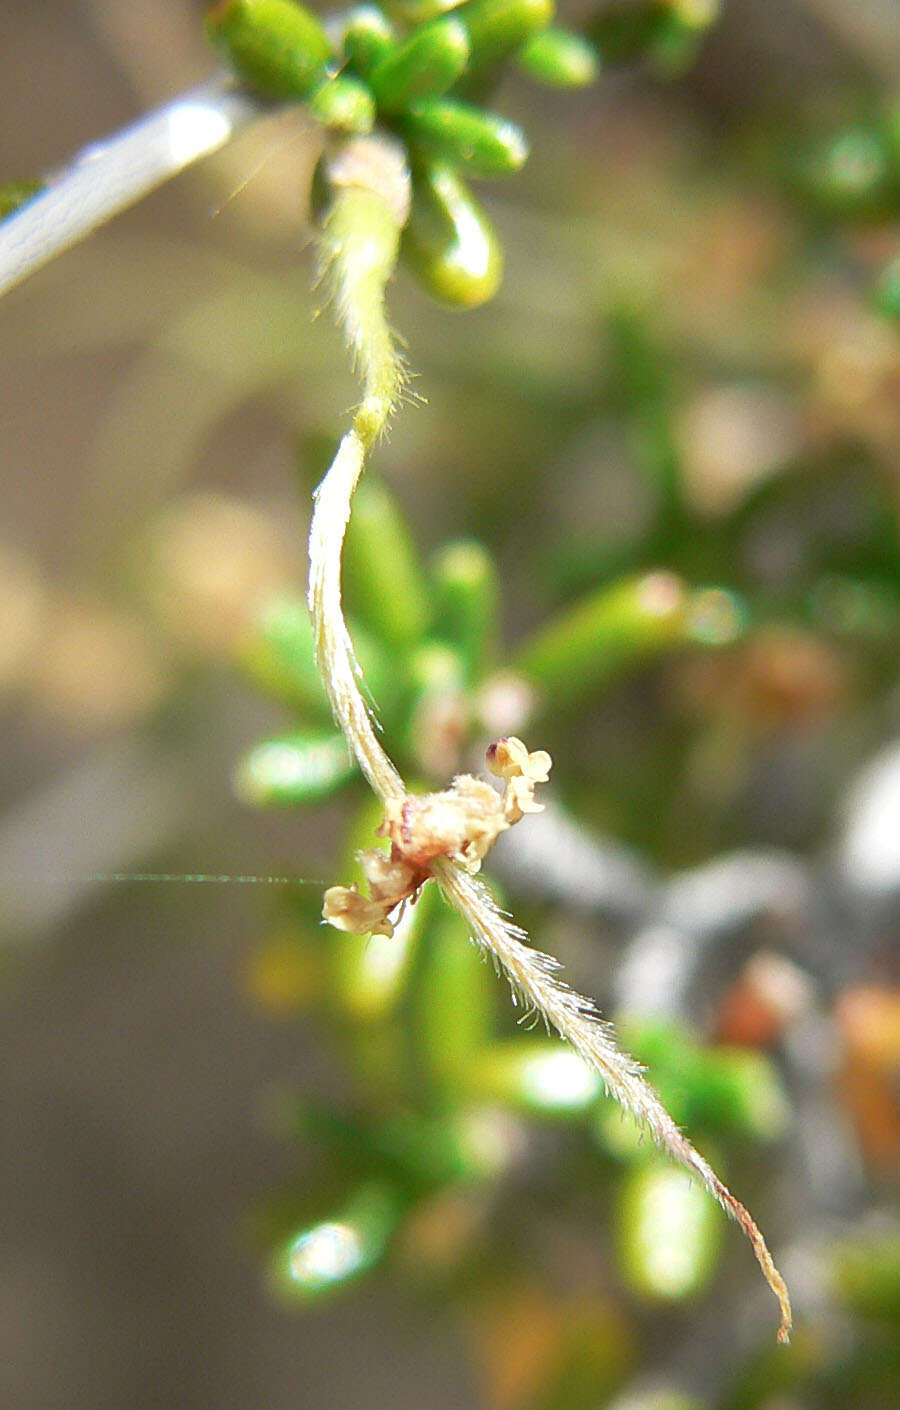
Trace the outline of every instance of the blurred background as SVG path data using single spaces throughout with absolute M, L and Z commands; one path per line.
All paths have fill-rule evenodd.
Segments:
M 314 281 L 305 196 L 322 139 L 297 113 L 267 120 L 8 294 L 0 308 L 3 513 L 0 523 L 0 999 L 4 1040 L 0 1190 L 0 1401 L 11 1410 L 145 1405 L 466 1410 L 795 1410 L 892 1405 L 900 1392 L 900 1000 L 896 938 L 900 921 L 900 534 L 900 246 L 900 25 L 893 0 L 725 0 L 720 8 L 672 3 L 670 21 L 628 48 L 616 5 L 565 6 L 564 19 L 593 31 L 608 62 L 591 90 L 548 94 L 511 77 L 497 103 L 529 131 L 533 153 L 523 174 L 480 192 L 507 252 L 501 294 L 472 314 L 441 310 L 401 271 L 391 301 L 423 399 L 398 416 L 350 548 L 348 593 L 388 740 L 423 785 L 472 766 L 491 735 L 513 729 L 555 756 L 548 812 L 515 830 L 490 860 L 506 905 L 620 1025 L 673 1112 L 758 1219 L 792 1288 L 798 1329 L 790 1351 L 774 1347 L 775 1307 L 738 1232 L 646 1149 L 564 1049 L 518 1027 L 506 991 L 434 904 L 424 906 L 389 955 L 317 926 L 322 885 L 340 881 L 377 820 L 335 743 L 308 671 L 301 612 L 309 499 L 356 395 L 346 359 Z M 2 179 L 34 176 L 210 73 L 199 2 L 0 0 Z M 98 882 L 91 877 L 146 872 L 294 876 L 307 886 Z M 381 547 L 409 590 L 385 595 Z

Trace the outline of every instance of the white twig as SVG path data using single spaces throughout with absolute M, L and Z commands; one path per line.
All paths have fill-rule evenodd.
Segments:
M 227 75 L 222 74 L 164 104 L 121 131 L 79 151 L 68 165 L 52 175 L 45 190 L 0 224 L 0 294 L 195 161 L 227 144 L 249 122 L 269 110 L 258 100 L 235 88 Z

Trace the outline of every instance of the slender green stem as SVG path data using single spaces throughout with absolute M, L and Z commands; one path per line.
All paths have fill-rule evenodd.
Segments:
M 361 377 L 363 394 L 351 427 L 342 440 L 334 460 L 316 492 L 310 535 L 309 604 L 313 619 L 318 664 L 335 715 L 371 787 L 385 801 L 405 795 L 404 783 L 378 740 L 359 682 L 360 674 L 343 614 L 341 592 L 341 557 L 353 493 L 372 447 L 385 431 L 403 384 L 403 369 L 386 317 L 385 290 L 396 264 L 404 213 L 405 170 L 382 138 L 353 140 L 331 163 L 330 173 L 336 190 L 324 222 L 320 245 L 322 272 L 332 289 L 338 314 Z M 385 564 L 385 584 L 388 589 L 389 565 Z

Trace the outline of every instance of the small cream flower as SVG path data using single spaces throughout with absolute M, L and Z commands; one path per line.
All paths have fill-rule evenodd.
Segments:
M 548 781 L 552 761 L 548 752 L 543 750 L 529 752 L 523 742 L 514 735 L 494 742 L 487 751 L 487 761 L 489 769 L 497 776 L 509 779 L 521 776 L 529 779 L 535 783 Z
M 455 778 L 447 790 L 422 796 L 407 794 L 402 799 L 389 800 L 380 832 L 390 838 L 394 848 L 413 866 L 425 867 L 437 856 L 447 855 L 463 861 L 471 858 L 473 851 L 481 858 L 506 824 L 499 806 L 498 794 L 487 784 L 467 774 Z
M 520 820 L 525 814 L 542 811 L 542 805 L 535 801 L 534 790 L 536 782 L 547 782 L 552 761 L 549 754 L 543 750 L 529 752 L 521 740 L 511 735 L 492 744 L 487 753 L 488 766 L 494 774 L 507 780 L 504 798 L 504 815 L 510 826 Z
M 543 810 L 543 806 L 534 799 L 534 781 L 530 778 L 521 776 L 508 779 L 504 797 L 504 813 L 509 825 L 516 823 L 527 813 L 536 813 Z

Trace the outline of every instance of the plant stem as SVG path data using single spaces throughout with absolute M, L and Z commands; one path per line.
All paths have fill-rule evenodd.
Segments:
M 350 141 L 328 169 L 335 194 L 325 218 L 321 244 L 322 270 L 332 283 L 338 314 L 360 372 L 364 396 L 316 495 L 310 534 L 309 606 L 312 613 L 318 664 L 336 717 L 370 785 L 385 803 L 407 797 L 404 782 L 377 738 L 361 689 L 352 644 L 343 616 L 341 593 L 342 550 L 353 493 L 370 450 L 385 430 L 402 388 L 403 371 L 385 314 L 385 290 L 395 265 L 406 203 L 396 192 L 402 160 L 381 137 Z M 525 933 L 501 914 L 482 885 L 448 855 L 433 859 L 429 868 L 449 904 L 465 919 L 476 943 L 507 974 L 514 997 L 542 1016 L 602 1078 L 615 1099 L 649 1129 L 655 1140 L 700 1180 L 746 1234 L 782 1312 L 777 1338 L 788 1341 L 792 1315 L 787 1290 L 756 1223 L 678 1128 L 632 1058 L 619 1050 L 591 1001 L 570 989 L 556 977 L 557 961 L 529 946 Z M 390 562 L 384 563 L 385 591 L 391 591 Z
M 404 796 L 404 783 L 379 741 L 359 684 L 360 673 L 343 615 L 341 592 L 341 557 L 353 492 L 372 446 L 385 431 L 403 385 L 403 365 L 396 350 L 385 312 L 385 289 L 396 264 L 405 209 L 406 172 L 403 160 L 383 138 L 350 141 L 329 167 L 336 191 L 324 221 L 320 245 L 322 274 L 331 283 L 338 314 L 361 377 L 363 394 L 349 431 L 343 436 L 333 463 L 317 489 L 310 533 L 309 604 L 314 626 L 317 661 L 336 718 L 371 787 L 383 801 Z M 400 196 L 380 188 L 386 174 L 402 190 Z M 389 590 L 390 565 L 385 563 L 385 589 Z
M 766 1279 L 782 1308 L 777 1340 L 788 1342 L 792 1319 L 788 1291 L 758 1227 L 745 1207 L 735 1198 L 678 1127 L 646 1080 L 638 1063 L 616 1046 L 610 1025 L 602 1021 L 593 1003 L 557 979 L 558 961 L 528 945 L 526 934 L 502 915 L 481 883 L 446 857 L 432 863 L 433 874 L 448 902 L 470 922 L 477 944 L 505 971 L 515 999 L 537 1013 L 560 1034 L 601 1077 L 613 1098 L 649 1130 L 655 1141 L 683 1166 L 695 1174 L 747 1236 Z

